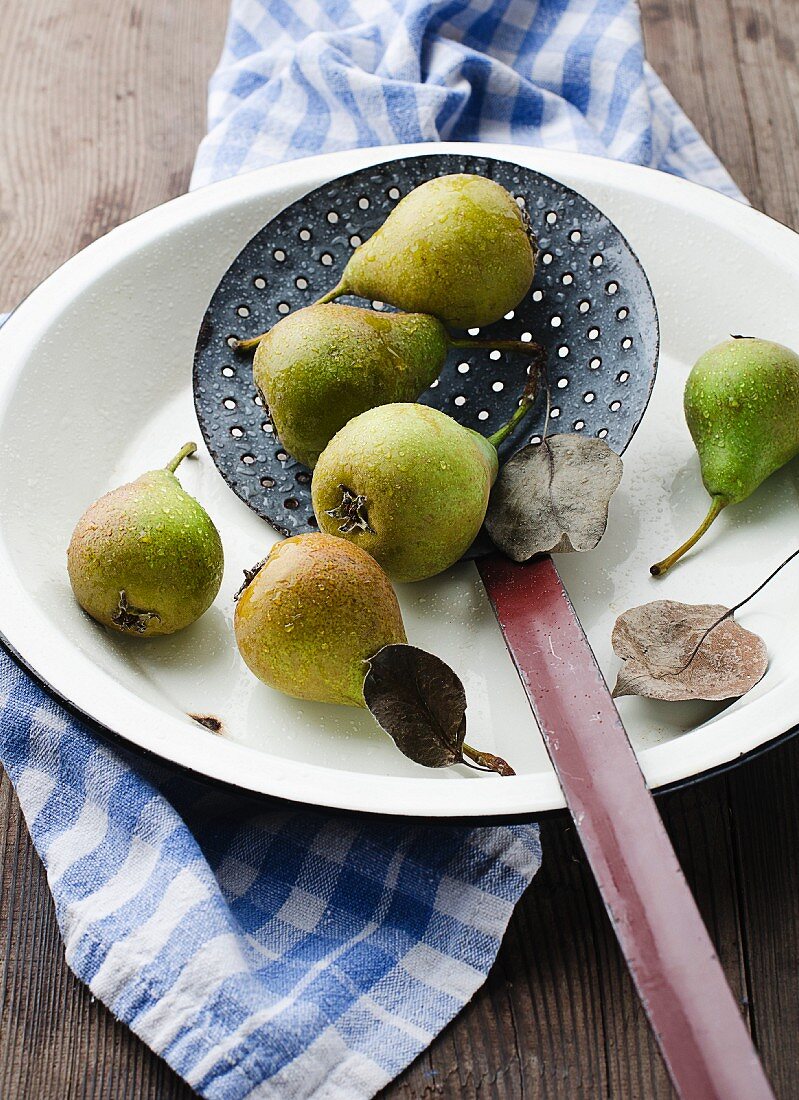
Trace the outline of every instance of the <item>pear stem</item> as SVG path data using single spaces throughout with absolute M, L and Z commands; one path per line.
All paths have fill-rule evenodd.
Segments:
M 720 496 L 714 496 L 710 508 L 704 520 L 691 537 L 675 550 L 672 554 L 650 567 L 650 573 L 654 576 L 660 576 L 664 574 L 704 535 L 728 502 Z
M 244 340 L 236 340 L 233 346 L 234 350 L 240 351 L 244 351 L 252 349 L 256 347 L 264 337 L 268 334 L 269 330 L 255 337 Z
M 333 301 L 347 292 L 343 279 L 334 287 L 324 295 L 318 299 L 314 304 L 327 304 Z
M 166 464 L 165 469 L 174 474 L 177 468 L 184 458 L 197 452 L 197 444 L 193 442 L 187 442 L 170 462 Z
M 527 414 L 532 406 L 533 400 L 523 397 L 518 406 L 509 420 L 493 434 L 486 439 L 497 449 L 514 430 Z
M 511 339 L 496 340 L 478 339 L 455 339 L 447 334 L 447 340 L 450 347 L 466 349 L 486 348 L 494 350 L 516 352 L 528 355 L 540 345 L 534 343 Z
M 493 754 L 485 752 L 475 749 L 465 743 L 462 746 L 462 753 L 481 767 L 495 772 L 502 776 L 512 776 L 516 774 L 512 767 L 502 758 Z
M 535 342 L 525 346 L 532 354 L 533 361 L 530 368 L 530 376 L 520 399 L 518 406 L 508 421 L 490 436 L 486 437 L 489 443 L 497 449 L 513 432 L 534 405 L 537 393 L 539 375 L 545 367 L 545 352 L 542 346 Z

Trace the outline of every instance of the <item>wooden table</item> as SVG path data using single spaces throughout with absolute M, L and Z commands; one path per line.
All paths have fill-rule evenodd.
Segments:
M 93 0 L 5 0 L 0 46 L 0 308 L 9 308 L 61 262 L 121 221 L 184 191 L 203 126 L 206 82 L 220 52 L 227 0 L 146 0 L 101 4 Z M 659 1100 L 672 1094 L 568 818 L 558 815 L 543 823 L 544 867 L 518 907 L 490 979 L 460 1016 L 383 1095 L 393 1098 L 530 1098 Z M 660 800 L 668 827 L 780 1100 L 799 1096 L 796 1068 L 799 1032 L 799 739 L 784 744 L 743 768 Z M 175 1100 L 193 1095 L 178 1077 L 100 1005 L 66 968 L 45 877 L 6 777 L 0 787 L 0 1099 Z M 799 2 L 793 0 L 643 0 L 648 57 L 756 206 L 799 229 Z

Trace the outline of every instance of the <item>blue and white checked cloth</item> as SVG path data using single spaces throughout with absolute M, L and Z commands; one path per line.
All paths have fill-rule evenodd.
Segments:
M 537 827 L 471 828 L 343 817 L 221 792 L 105 744 L 52 701 L 0 653 L 0 756 L 16 788 L 36 846 L 45 863 L 70 966 L 101 1000 L 205 1097 L 352 1100 L 371 1096 L 423 1050 L 485 980 L 515 903 L 541 864 Z M 740 197 L 734 184 L 644 61 L 637 8 L 628 0 L 234 0 L 223 58 L 210 86 L 210 132 L 199 150 L 193 186 L 284 159 L 356 146 L 441 139 L 507 141 L 601 154 L 665 169 Z
M 645 60 L 637 4 L 632 0 L 234 0 L 223 57 L 210 85 L 209 134 L 201 144 L 192 181 L 194 187 L 272 163 L 323 152 L 357 147 L 439 140 L 508 142 L 589 153 L 641 164 L 683 176 L 740 199 L 740 192 Z

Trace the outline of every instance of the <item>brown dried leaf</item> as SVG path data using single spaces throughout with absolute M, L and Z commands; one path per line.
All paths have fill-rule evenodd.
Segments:
M 622 479 L 622 461 L 603 439 L 574 434 L 560 434 L 544 440 L 541 444 L 524 447 L 509 459 L 500 472 L 490 498 L 485 524 L 488 533 L 497 547 L 516 562 L 527 561 L 536 554 L 591 550 L 598 544 L 606 528 L 609 501 Z
M 613 649 L 623 662 L 612 696 L 638 695 L 654 699 L 672 701 L 695 699 L 718 701 L 736 698 L 746 693 L 763 677 L 768 666 L 766 645 L 759 636 L 741 627 L 724 606 L 687 604 L 669 600 L 658 600 L 628 610 L 617 619 L 612 636 Z
M 462 760 L 462 747 L 465 734 L 466 695 L 462 682 L 448 665 L 436 656 L 410 645 L 395 644 L 383 647 L 370 661 L 363 690 L 367 706 L 385 732 L 389 734 L 403 753 L 416 762 L 428 767 L 444 767 Z
M 466 726 L 466 696 L 462 682 L 447 664 L 434 655 L 410 645 L 395 644 L 384 647 L 369 660 L 363 690 L 367 706 L 382 728 L 406 756 L 425 767 L 442 767 L 465 762 L 464 753 L 483 768 L 504 775 L 514 775 L 513 771 L 505 761 L 488 753 L 481 753 L 464 745 Z

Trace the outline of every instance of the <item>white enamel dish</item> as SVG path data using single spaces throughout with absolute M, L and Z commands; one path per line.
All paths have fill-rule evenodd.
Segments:
M 222 533 L 228 565 L 216 605 L 193 627 L 175 637 L 145 641 L 113 637 L 86 617 L 71 599 L 64 554 L 76 517 L 100 493 L 166 461 L 187 438 L 200 439 L 192 402 L 191 365 L 197 328 L 220 276 L 253 233 L 288 203 L 328 179 L 377 161 L 432 151 L 429 145 L 331 154 L 262 170 L 181 197 L 116 229 L 71 260 L 34 291 L 0 331 L 0 635 L 34 675 L 88 719 L 132 744 L 201 774 L 256 792 L 343 809 L 427 816 L 509 815 L 541 812 L 565 805 L 555 776 L 473 564 L 461 564 L 439 579 L 399 589 L 409 639 L 446 659 L 464 680 L 469 702 L 469 741 L 509 758 L 519 774 L 506 780 L 454 768 L 428 772 L 403 758 L 366 713 L 288 700 L 253 679 L 239 658 L 232 637 L 233 596 L 244 568 L 263 556 L 277 536 L 228 489 L 205 451 L 180 468 L 181 481 L 208 509 Z M 683 539 L 707 509 L 696 457 L 681 415 L 683 379 L 698 354 L 730 333 L 760 335 L 799 347 L 799 236 L 765 216 L 695 185 L 653 171 L 590 157 L 484 144 L 479 152 L 530 167 L 568 183 L 604 211 L 633 245 L 652 283 L 660 315 L 662 352 L 654 394 L 642 425 L 625 455 L 625 477 L 611 507 L 608 532 L 596 552 L 558 557 L 559 569 L 609 683 L 619 667 L 609 644 L 613 621 L 627 607 L 656 598 L 732 604 L 744 596 L 799 544 L 796 464 L 775 475 L 748 501 L 724 513 L 698 550 L 663 580 L 650 579 L 647 566 Z M 740 613 L 740 622 L 763 635 L 770 651 L 770 669 L 754 691 L 730 706 L 620 700 L 622 716 L 650 787 L 670 785 L 722 767 L 769 744 L 799 722 L 799 586 L 790 567 Z M 222 721 L 222 735 L 202 728 L 188 714 L 208 714 Z

